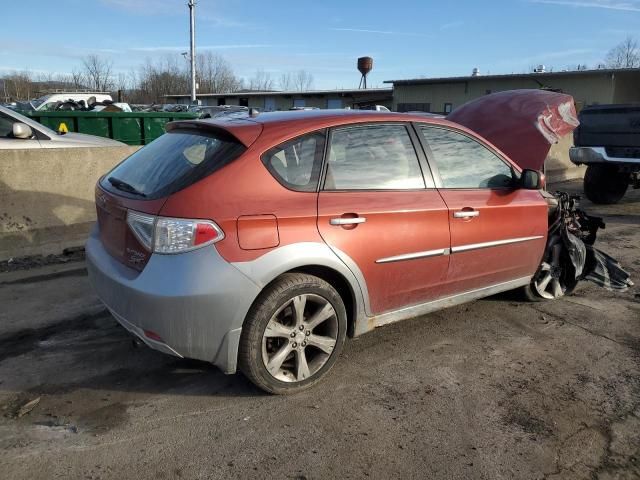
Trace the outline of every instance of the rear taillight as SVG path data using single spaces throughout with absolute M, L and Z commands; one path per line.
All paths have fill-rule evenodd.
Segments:
M 127 217 L 127 223 L 138 240 L 149 251 L 161 254 L 170 254 L 181 253 L 220 241 L 224 238 L 224 234 L 218 225 L 209 220 L 198 220 L 158 217 L 128 210 Z

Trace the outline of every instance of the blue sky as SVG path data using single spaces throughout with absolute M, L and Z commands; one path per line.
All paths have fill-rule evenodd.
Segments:
M 593 66 L 602 61 L 608 49 L 631 34 L 640 39 L 640 0 L 398 0 L 392 1 L 370 0 L 197 0 L 197 44 L 200 50 L 212 50 L 224 56 L 239 76 L 250 77 L 258 68 L 270 73 L 276 78 L 283 72 L 305 69 L 314 74 L 314 88 L 357 88 L 359 78 L 355 67 L 356 57 L 366 55 L 374 57 L 375 65 L 369 81 L 371 86 L 383 86 L 383 80 L 469 74 L 475 66 L 483 73 L 526 72 L 532 65 L 543 64 L 559 70 L 582 62 Z M 188 50 L 188 11 L 185 0 L 23 0 L 19 2 L 3 2 L 0 35 L 0 73 L 26 69 L 36 72 L 65 72 L 79 68 L 84 55 L 96 53 L 112 59 L 114 72 L 129 72 L 148 59 Z

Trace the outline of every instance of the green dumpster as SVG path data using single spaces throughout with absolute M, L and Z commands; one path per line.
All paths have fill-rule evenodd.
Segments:
M 60 124 L 64 123 L 69 131 L 111 138 L 132 145 L 145 145 L 163 134 L 166 122 L 182 119 L 197 119 L 199 114 L 191 112 L 104 112 L 82 111 L 26 111 L 21 113 L 58 132 Z

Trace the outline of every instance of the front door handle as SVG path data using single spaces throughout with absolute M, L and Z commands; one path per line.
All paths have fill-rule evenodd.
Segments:
M 351 218 L 339 217 L 330 219 L 330 224 L 338 226 L 344 226 L 361 224 L 366 222 L 366 217 L 357 217 Z
M 454 218 L 472 218 L 480 216 L 480 212 L 476 210 L 462 210 L 464 211 L 460 211 L 454 212 Z

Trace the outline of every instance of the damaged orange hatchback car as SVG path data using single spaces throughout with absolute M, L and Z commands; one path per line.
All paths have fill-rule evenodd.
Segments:
M 240 369 L 257 386 L 272 393 L 290 393 L 312 386 L 332 368 L 347 336 L 358 336 L 379 326 L 515 288 L 523 288 L 530 299 L 556 298 L 571 290 L 597 252 L 588 246 L 600 222 L 576 210 L 570 197 L 546 195 L 541 167 L 553 138 L 576 127 L 572 97 L 548 92 L 511 93 L 455 111 L 454 121 L 403 114 L 329 110 L 251 114 L 244 118 L 177 121 L 168 125 L 166 134 L 128 158 L 101 179 L 96 188 L 98 223 L 86 246 L 89 274 L 99 296 L 120 323 L 149 346 L 169 354 L 211 362 L 228 374 Z M 574 239 L 582 259 L 567 247 Z M 483 137 L 477 131 L 490 126 Z

